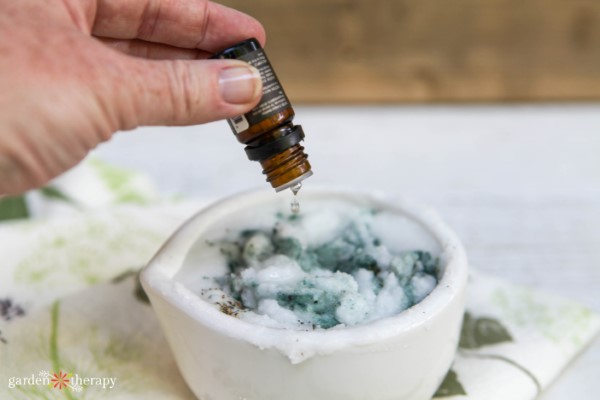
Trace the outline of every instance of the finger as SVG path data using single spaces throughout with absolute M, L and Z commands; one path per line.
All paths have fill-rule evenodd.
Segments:
M 244 62 L 235 60 L 165 60 L 155 61 L 125 57 L 122 74 L 127 79 L 111 79 L 112 89 L 107 92 L 108 101 L 120 124 L 120 129 L 129 129 L 145 125 L 186 125 L 203 123 L 231 117 L 247 112 L 258 103 L 262 94 L 262 81 L 257 70 Z
M 106 45 L 123 53 L 137 57 L 156 60 L 165 59 L 179 59 L 190 60 L 205 59 L 209 57 L 211 53 L 195 49 L 188 49 L 140 40 L 134 39 L 130 40 L 114 39 L 100 38 L 99 40 Z
M 166 44 L 177 47 L 201 49 L 213 53 L 247 38 L 254 37 L 264 44 L 265 38 L 264 30 L 260 23 L 250 16 L 230 8 L 205 0 L 98 0 L 97 14 L 92 32 L 96 36 L 119 39 L 141 39 L 147 41 Z

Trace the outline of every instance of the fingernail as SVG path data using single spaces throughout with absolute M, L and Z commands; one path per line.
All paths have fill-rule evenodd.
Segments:
M 262 89 L 261 81 L 259 71 L 249 65 L 247 66 L 239 66 L 226 68 L 220 71 L 219 78 L 219 83 L 222 99 L 226 102 L 232 104 L 244 104 L 252 102 L 259 94 Z

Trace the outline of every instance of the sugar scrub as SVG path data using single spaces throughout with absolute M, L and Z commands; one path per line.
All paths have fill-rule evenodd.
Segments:
M 409 220 L 364 206 L 342 202 L 319 201 L 305 206 L 301 215 L 272 209 L 270 217 L 262 218 L 257 214 L 254 219 L 264 221 L 258 225 L 249 217 L 230 221 L 223 237 L 205 240 L 201 250 L 208 255 L 204 259 L 202 268 L 187 268 L 179 279 L 204 299 L 225 313 L 250 322 L 266 326 L 299 330 L 325 329 L 363 324 L 399 313 L 424 299 L 436 286 L 439 275 L 439 258 L 430 250 L 435 250 L 425 242 L 420 242 L 429 249 L 404 244 L 418 242 L 413 236 L 419 237 L 415 229 L 404 229 L 404 235 L 394 235 L 399 225 L 407 225 Z M 197 276 L 199 270 L 203 271 L 202 277 Z

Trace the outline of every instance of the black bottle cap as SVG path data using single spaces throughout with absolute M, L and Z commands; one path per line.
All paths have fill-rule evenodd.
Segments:
M 244 55 L 262 48 L 258 40 L 254 38 L 251 38 L 246 40 L 228 48 L 216 53 L 209 58 L 213 59 L 236 59 Z
M 282 152 L 299 143 L 303 140 L 305 136 L 302 127 L 299 125 L 295 125 L 292 129 L 290 133 L 286 135 L 269 142 L 264 143 L 254 147 L 248 146 L 244 149 L 249 159 L 253 161 L 257 161 L 264 160 Z

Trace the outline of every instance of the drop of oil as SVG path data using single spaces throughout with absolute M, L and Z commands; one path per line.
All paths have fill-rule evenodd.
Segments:
M 300 206 L 299 202 L 295 196 L 293 200 L 291 203 L 291 212 L 294 214 L 299 214 L 300 210 Z
M 300 204 L 297 198 L 297 195 L 302 186 L 301 182 L 298 183 L 291 187 L 291 191 L 293 192 L 294 196 L 294 197 L 291 203 L 291 212 L 294 214 L 299 214 L 300 210 Z
M 299 191 L 302 187 L 302 183 L 300 182 L 298 182 L 290 188 L 294 195 L 295 196 L 297 195 Z

